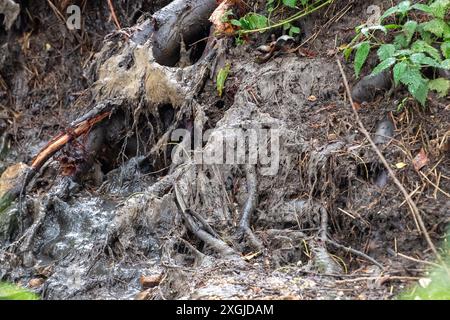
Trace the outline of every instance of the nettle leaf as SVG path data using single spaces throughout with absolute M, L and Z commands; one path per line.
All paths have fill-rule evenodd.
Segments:
M 366 61 L 370 51 L 371 47 L 371 46 L 369 41 L 365 41 L 360 44 L 357 48 L 357 50 L 355 56 L 354 66 L 356 77 L 358 77 L 363 66 Z
M 422 40 L 418 40 L 412 44 L 411 49 L 415 52 L 422 52 L 426 53 L 435 59 L 439 61 L 441 61 L 441 58 L 439 50 L 438 50 Z
M 415 53 L 410 56 L 410 59 L 414 64 L 426 66 L 430 66 L 438 68 L 441 66 L 441 63 L 427 56 L 423 53 Z
M 411 66 L 408 68 L 406 68 L 400 78 L 400 82 L 407 85 L 409 91 L 415 99 L 419 101 L 423 105 L 425 105 L 427 94 L 428 96 L 428 80 L 423 77 L 420 71 L 420 68 Z
M 420 71 L 420 68 L 411 66 L 407 66 L 409 67 L 404 70 L 404 72 L 400 77 L 400 82 L 406 85 L 418 85 L 423 81 L 423 77 Z
M 438 18 L 444 19 L 446 13 L 450 6 L 450 0 L 435 0 L 430 6 L 432 15 Z
M 391 66 L 396 62 L 396 58 L 392 57 L 391 58 L 387 58 L 387 59 L 383 61 L 373 69 L 372 74 L 373 75 L 374 75 L 378 74 L 387 69 Z
M 403 15 L 405 15 L 411 8 L 411 2 L 409 1 L 403 1 L 397 5 L 389 9 L 382 15 L 380 19 L 382 21 L 386 18 L 394 14 L 398 14 L 399 13 Z
M 432 20 L 422 24 L 423 30 L 427 31 L 435 35 L 440 38 L 442 38 L 444 34 L 450 32 L 450 26 L 447 25 L 442 19 L 436 18 Z
M 396 52 L 392 55 L 395 57 L 401 57 L 408 56 L 414 53 L 412 50 L 406 49 L 402 49 L 404 50 L 400 50 L 394 51 Z
M 440 67 L 444 69 L 450 70 L 450 59 L 448 59 L 444 60 L 441 64 Z
M 397 49 L 401 49 L 407 47 L 409 43 L 408 42 L 406 36 L 403 34 L 399 34 L 401 35 L 397 35 L 394 39 L 394 44 Z
M 395 46 L 391 44 L 385 44 L 381 45 L 377 52 L 377 54 L 380 60 L 382 61 L 387 59 L 388 58 L 393 56 L 396 50 Z
M 429 81 L 425 80 L 418 85 L 410 85 L 408 86 L 408 90 L 416 100 L 420 102 L 423 106 L 425 106 L 427 97 L 429 91 L 428 82 Z
M 419 10 L 427 13 L 432 14 L 433 10 L 430 6 L 423 4 L 417 3 L 419 4 L 415 4 L 411 7 L 417 10 Z
M 449 59 L 450 57 L 450 42 L 445 42 L 441 44 L 441 50 L 443 54 L 443 56 L 447 59 Z
M 286 6 L 293 8 L 295 8 L 297 3 L 297 0 L 283 0 L 283 4 Z
M 257 29 L 264 28 L 268 26 L 268 18 L 265 16 L 255 13 L 251 13 L 247 15 L 246 16 L 246 20 L 248 21 L 250 29 Z
M 411 41 L 417 28 L 418 24 L 416 21 L 407 21 L 404 25 L 403 27 L 403 31 L 405 35 L 407 44 L 409 44 Z
M 400 82 L 400 80 L 404 75 L 409 67 L 407 63 L 405 61 L 401 61 L 403 62 L 396 63 L 393 69 L 393 74 L 395 87 L 396 85 L 397 87 Z
M 450 88 L 450 80 L 443 78 L 436 78 L 438 79 L 431 80 L 429 81 L 428 86 L 430 90 L 436 91 L 441 98 L 446 97 L 449 92 Z

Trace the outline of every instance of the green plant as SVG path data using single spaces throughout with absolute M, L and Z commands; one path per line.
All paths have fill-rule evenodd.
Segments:
M 228 77 L 228 75 L 230 71 L 231 66 L 228 62 L 223 68 L 221 68 L 217 74 L 216 85 L 218 93 L 218 94 L 220 97 L 222 96 L 225 85 L 225 83 Z
M 7 283 L 1 283 L 0 281 L 0 300 L 37 300 L 39 299 L 37 295 L 25 289 L 15 285 Z
M 354 61 L 355 74 L 357 78 L 371 50 L 376 48 L 380 63 L 373 69 L 372 74 L 376 74 L 388 69 L 392 69 L 395 85 L 402 84 L 406 86 L 413 97 L 424 106 L 430 90 L 434 90 L 442 97 L 446 96 L 450 89 L 450 80 L 443 77 L 429 79 L 423 74 L 424 69 L 430 67 L 440 69 L 450 70 L 450 25 L 446 19 L 450 9 L 450 0 L 433 0 L 426 4 L 419 3 L 413 4 L 409 1 L 404 1 L 386 11 L 380 18 L 380 24 L 371 26 L 363 25 L 356 28 L 357 34 L 350 44 L 344 47 L 344 55 L 348 60 L 353 50 L 356 50 Z M 386 35 L 394 34 L 392 41 L 385 43 L 376 34 L 380 31 Z M 394 19 L 395 23 L 383 24 L 387 19 Z M 425 16 L 424 20 L 415 18 Z M 416 15 L 419 11 L 423 15 Z
M 442 247 L 442 256 L 444 265 L 436 267 L 429 271 L 428 276 L 421 279 L 419 283 L 410 288 L 404 293 L 399 296 L 399 299 L 410 300 L 450 300 L 450 231 L 449 231 Z
M 300 33 L 300 28 L 294 25 L 293 22 L 314 12 L 334 2 L 334 0 L 268 0 L 266 4 L 268 15 L 264 15 L 253 12 L 249 12 L 245 16 L 238 18 L 233 18 L 233 13 L 228 11 L 226 19 L 237 28 L 236 35 L 239 41 L 241 41 L 242 37 L 250 33 L 263 32 L 276 28 L 282 27 L 291 37 L 299 33 Z M 276 10 L 283 8 L 284 7 L 298 10 L 296 13 L 284 19 L 277 21 L 272 21 L 271 16 Z

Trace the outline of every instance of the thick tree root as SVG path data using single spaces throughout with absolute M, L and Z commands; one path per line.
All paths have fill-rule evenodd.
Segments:
M 239 224 L 238 234 L 238 238 L 242 239 L 246 238 L 253 247 L 260 251 L 264 249 L 263 245 L 257 238 L 253 233 L 250 227 L 251 218 L 255 210 L 258 201 L 257 184 L 256 169 L 254 165 L 246 165 L 245 169 L 246 173 L 248 198 L 244 206 L 242 215 Z
M 200 219 L 202 226 L 200 226 L 196 223 L 194 217 L 199 215 L 193 214 L 191 210 L 187 209 L 184 200 L 181 195 L 175 182 L 174 188 L 176 203 L 182 215 L 187 228 L 191 232 L 199 239 L 219 254 L 222 258 L 233 258 L 231 259 L 239 258 L 239 254 L 222 240 L 218 237 L 216 232 L 214 232 L 204 219 Z

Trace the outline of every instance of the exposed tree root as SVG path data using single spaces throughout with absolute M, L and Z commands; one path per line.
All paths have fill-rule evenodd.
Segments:
M 217 6 L 217 0 L 175 0 L 165 7 L 153 15 L 152 23 L 153 31 L 153 53 L 157 62 L 163 65 L 170 66 L 174 66 L 180 58 L 180 50 L 182 41 L 189 45 L 208 35 L 210 26 L 209 17 Z
M 206 224 L 208 227 L 200 226 L 196 223 L 192 214 L 192 211 L 187 209 L 184 200 L 181 195 L 175 182 L 174 186 L 175 197 L 177 205 L 183 217 L 188 230 L 212 249 L 218 253 L 221 257 L 234 259 L 239 257 L 238 253 L 229 246 L 223 241 L 215 236 L 216 234 L 213 230 L 212 233 L 208 232 L 212 228 L 202 219 L 202 224 Z
M 255 165 L 246 165 L 245 167 L 247 183 L 247 189 L 248 197 L 243 208 L 243 212 L 239 224 L 238 237 L 241 238 L 245 237 L 249 240 L 250 244 L 258 250 L 263 250 L 264 248 L 263 244 L 261 243 L 253 233 L 250 227 L 251 218 L 256 208 L 258 199 L 256 170 Z

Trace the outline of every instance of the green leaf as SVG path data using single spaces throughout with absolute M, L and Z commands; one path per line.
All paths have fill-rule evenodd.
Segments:
M 422 40 L 418 40 L 412 44 L 411 49 L 415 52 L 422 52 L 426 53 L 435 59 L 439 61 L 441 61 L 441 57 L 439 51 L 440 50 L 438 50 Z
M 396 52 L 392 55 L 395 57 L 408 56 L 414 53 L 412 50 L 406 49 L 402 49 L 404 50 L 400 50 L 394 51 Z
M 283 4 L 286 6 L 293 8 L 295 8 L 297 3 L 297 0 L 283 0 Z
M 441 66 L 441 68 L 445 69 L 450 70 L 450 59 L 445 59 L 447 60 L 442 61 Z
M 289 29 L 289 36 L 291 36 L 291 37 L 295 35 L 300 33 L 301 29 L 300 28 L 295 26 L 291 26 Z
M 429 89 L 428 87 L 428 83 L 427 81 L 423 81 L 421 82 L 417 86 L 413 84 L 412 84 L 408 86 L 408 90 L 416 100 L 420 102 L 424 107 L 426 103 L 426 97 L 427 99 Z
M 444 19 L 445 16 L 448 9 L 450 5 L 450 0 L 434 0 L 434 1 L 430 6 L 431 10 L 432 15 L 438 18 Z
M 415 99 L 419 101 L 424 106 L 426 102 L 426 98 L 428 94 L 428 80 L 423 77 L 420 71 L 420 68 L 411 66 L 405 70 L 403 74 L 400 78 L 400 82 L 407 85 L 409 91 Z
M 411 8 L 411 2 L 409 1 L 403 1 L 396 6 L 395 6 L 387 10 L 381 17 L 381 21 L 382 21 L 389 16 L 400 13 L 401 15 L 405 15 Z
M 441 44 L 441 50 L 443 54 L 443 56 L 447 59 L 449 59 L 450 57 L 450 42 L 445 42 Z
M 433 10 L 430 6 L 423 4 L 417 3 L 419 4 L 415 4 L 411 7 L 413 8 L 424 12 L 432 14 Z
M 412 38 L 413 37 L 418 25 L 416 21 L 408 21 L 404 24 L 403 29 L 403 30 L 405 34 L 407 44 L 409 44 L 411 42 Z
M 0 300 L 38 300 L 38 296 L 35 294 L 27 290 L 15 285 L 6 283 L 0 283 Z
M 404 71 L 400 78 L 400 82 L 406 85 L 413 85 L 413 84 L 417 86 L 424 80 L 419 67 L 409 66 Z
M 434 59 L 427 56 L 423 53 L 414 53 L 416 54 L 412 54 L 410 57 L 411 62 L 418 65 L 426 66 L 430 66 L 438 68 L 442 65 L 441 64 L 439 61 L 434 60 Z
M 224 67 L 220 69 L 217 75 L 216 84 L 217 90 L 220 97 L 222 96 L 225 85 L 226 80 L 227 80 L 231 65 L 228 62 Z
M 240 27 L 242 27 L 242 24 L 240 20 L 239 20 L 234 19 L 230 20 L 230 23 L 233 25 Z
M 400 80 L 404 75 L 409 67 L 407 63 L 404 61 L 403 61 L 396 64 L 395 65 L 393 69 L 393 74 L 395 87 L 396 85 L 397 87 L 400 82 Z
M 396 58 L 392 57 L 391 58 L 387 58 L 387 59 L 383 61 L 373 69 L 372 74 L 373 75 L 380 73 L 385 70 L 391 66 L 396 62 Z
M 404 34 L 400 34 L 396 36 L 395 35 L 394 41 L 395 42 L 393 42 L 397 49 L 402 49 L 408 46 L 408 44 L 409 44 L 405 35 Z
M 450 89 L 450 80 L 443 78 L 436 78 L 438 79 L 431 80 L 429 81 L 428 86 L 430 90 L 436 91 L 441 98 L 446 97 Z
M 360 44 L 357 49 L 355 56 L 354 66 L 356 77 L 358 77 L 363 66 L 365 62 L 366 61 L 371 48 L 370 42 L 366 41 Z
M 445 33 L 450 32 L 448 29 L 450 29 L 450 28 L 442 19 L 436 18 L 432 20 L 424 23 L 423 22 L 422 26 L 424 30 L 429 32 L 435 35 L 440 38 L 442 38 L 444 34 Z
M 343 53 L 346 60 L 347 61 L 348 61 L 353 50 L 354 49 L 350 46 L 346 48 L 345 48 Z
M 388 58 L 393 56 L 396 50 L 395 46 L 392 44 L 385 44 L 381 45 L 377 52 L 377 54 L 380 60 L 382 61 L 387 59 Z
M 267 27 L 268 23 L 268 21 L 267 17 L 256 13 L 250 13 L 246 15 L 246 20 L 248 21 L 250 30 L 251 29 L 259 29 Z

